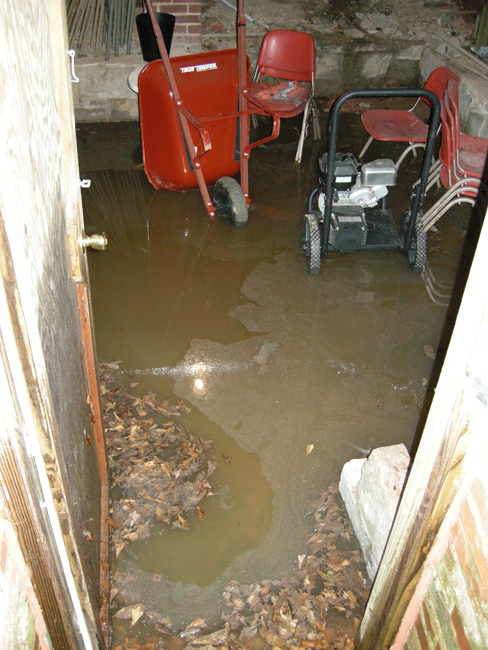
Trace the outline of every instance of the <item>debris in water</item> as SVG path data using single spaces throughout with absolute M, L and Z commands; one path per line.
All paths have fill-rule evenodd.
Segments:
M 423 348 L 424 353 L 427 358 L 434 359 L 436 358 L 436 355 L 434 350 L 432 346 L 430 345 L 425 345 Z
M 154 393 L 148 393 L 141 398 L 130 395 L 114 377 L 119 363 L 100 364 L 101 398 L 109 463 L 111 490 L 111 503 L 109 521 L 112 547 L 117 558 L 130 542 L 147 539 L 157 521 L 171 527 L 186 530 L 191 526 L 189 516 L 195 513 L 196 519 L 201 520 L 205 512 L 201 506 L 204 499 L 213 493 L 209 478 L 216 468 L 216 462 L 207 458 L 211 443 L 189 433 L 174 419 L 187 410 L 183 403 L 173 406 L 165 400 L 159 403 Z M 132 605 L 118 611 L 116 616 L 120 619 L 125 611 L 135 611 L 132 626 L 145 613 L 134 609 L 138 605 Z M 118 593 L 119 586 L 116 573 L 112 578 L 112 598 Z
M 137 638 L 129 634 L 115 643 L 112 650 L 157 650 L 164 647 L 179 650 L 258 648 L 264 650 L 282 650 L 317 649 L 352 650 L 369 592 L 363 560 L 346 511 L 335 484 L 328 487 L 311 504 L 306 516 L 311 518 L 313 527 L 307 541 L 307 548 L 299 555 L 293 572 L 279 578 L 246 585 L 231 580 L 223 592 L 222 626 L 210 631 L 204 619 L 196 618 L 182 632 L 171 632 L 172 622 L 138 603 L 119 609 L 113 617 L 129 621 L 127 632 L 139 621 Z M 204 458 L 211 444 L 187 433 L 170 418 L 184 410 L 182 403 L 175 408 L 164 402 L 162 411 L 154 395 L 149 394 L 140 399 L 128 394 L 113 378 L 114 364 L 103 364 L 101 368 L 101 391 L 109 454 L 112 485 L 118 488 L 120 495 L 112 501 L 111 522 L 113 547 L 117 556 L 128 543 L 149 534 L 154 521 L 162 521 L 170 527 L 189 528 L 188 515 L 193 512 L 200 521 L 204 514 L 202 500 L 213 492 L 207 478 L 216 470 L 216 462 Z M 112 579 L 112 603 L 118 591 L 132 577 L 115 574 Z M 151 578 L 158 582 L 164 578 L 155 573 Z M 308 445 L 306 451 L 310 454 L 314 445 Z
M 137 604 L 122 608 L 113 615 L 117 618 L 131 620 L 131 627 L 144 615 L 145 611 L 145 606 L 141 604 Z

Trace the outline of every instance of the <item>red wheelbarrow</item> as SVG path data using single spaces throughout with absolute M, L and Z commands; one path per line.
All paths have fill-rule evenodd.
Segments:
M 151 0 L 145 0 L 161 58 L 151 62 L 142 69 L 138 79 L 139 106 L 144 168 L 147 178 L 156 189 L 183 191 L 199 188 L 209 217 L 214 220 L 219 216 L 229 217 L 234 225 L 244 225 L 248 221 L 249 194 L 248 163 L 251 149 L 277 137 L 280 129 L 280 118 L 271 112 L 256 99 L 250 97 L 250 66 L 246 51 L 245 16 L 242 0 L 238 0 L 237 19 L 237 49 L 199 53 L 169 59 L 159 25 L 155 16 Z M 262 110 L 273 117 L 273 126 L 270 136 L 253 143 L 249 143 L 249 116 Z M 214 185 L 212 201 L 207 185 Z M 232 177 L 240 172 L 240 184 Z

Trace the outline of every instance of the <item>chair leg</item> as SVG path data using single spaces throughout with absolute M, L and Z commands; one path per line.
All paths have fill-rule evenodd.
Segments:
M 361 151 L 358 158 L 359 158 L 360 162 L 373 140 L 373 138 L 371 135 Z
M 439 189 L 441 186 L 440 179 L 440 175 L 442 164 L 440 160 L 436 160 L 434 156 L 432 156 L 431 166 L 425 190 L 425 195 L 436 183 Z M 421 183 L 419 177 L 411 187 L 414 188 Z
M 321 140 L 321 132 L 319 118 L 319 111 L 316 105 L 314 100 L 312 98 L 311 105 L 311 118 L 313 126 L 313 136 L 314 140 Z
M 475 201 L 474 197 L 465 196 L 459 193 L 466 189 L 477 194 L 480 183 L 479 179 L 469 178 L 470 177 L 459 181 L 452 186 L 446 192 L 433 206 L 428 209 L 422 217 L 422 221 L 425 232 L 427 232 L 441 217 L 446 212 L 454 205 L 460 203 L 466 203 L 474 205 Z
M 308 128 L 308 121 L 310 113 L 311 100 L 310 98 L 306 105 L 303 115 L 302 127 L 298 144 L 295 160 L 297 163 L 301 163 L 301 160 L 303 151 L 304 141 L 307 134 Z
M 425 149 L 425 144 L 423 143 L 410 143 L 410 144 L 403 152 L 395 164 L 396 167 L 398 168 L 405 158 L 411 151 L 416 158 L 417 153 L 416 148 L 421 148 Z
M 476 203 L 476 199 L 472 197 L 460 196 L 454 196 L 450 201 L 444 202 L 440 205 L 437 204 L 426 213 L 422 218 L 423 225 L 426 233 L 451 207 L 458 204 L 465 203 L 472 205 L 473 207 Z

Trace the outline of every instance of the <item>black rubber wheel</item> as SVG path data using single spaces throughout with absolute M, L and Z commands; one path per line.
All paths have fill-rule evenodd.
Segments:
M 308 260 L 308 269 L 311 274 L 319 273 L 321 261 L 321 240 L 320 231 L 317 214 L 313 213 L 309 213 L 304 216 L 302 224 L 302 247 Z
M 244 226 L 248 221 L 248 212 L 247 203 L 239 183 L 234 179 L 230 177 L 222 177 L 215 183 L 213 195 L 213 201 L 217 216 L 227 218 L 229 218 L 233 225 L 238 226 Z
M 406 251 L 411 268 L 414 272 L 422 272 L 424 269 L 426 261 L 426 233 L 425 233 L 422 221 L 422 214 L 420 210 L 417 214 L 415 226 L 413 233 L 410 247 L 408 251 Z M 402 218 L 401 231 L 404 237 L 407 231 L 410 218 L 410 212 L 406 212 Z

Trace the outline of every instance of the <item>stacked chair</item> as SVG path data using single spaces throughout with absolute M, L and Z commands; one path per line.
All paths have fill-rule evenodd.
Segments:
M 444 195 L 422 216 L 424 230 L 428 231 L 453 205 L 464 203 L 475 205 L 487 163 L 488 149 L 488 140 L 460 132 L 459 107 L 459 80 L 451 79 L 448 83 L 441 104 L 441 140 L 439 152 L 439 168 L 432 173 L 426 190 L 439 181 L 446 191 Z
M 436 183 L 441 185 L 446 191 L 440 199 L 426 211 L 422 218 L 424 230 L 428 231 L 451 207 L 457 204 L 466 203 L 473 206 L 476 202 L 484 173 L 487 173 L 488 139 L 470 135 L 460 131 L 459 105 L 459 78 L 448 67 L 438 67 L 431 74 L 424 85 L 424 89 L 430 90 L 439 98 L 441 105 L 441 134 L 438 160 L 433 162 L 427 187 L 427 191 Z M 382 109 L 367 110 L 361 114 L 361 121 L 370 137 L 359 155 L 361 160 L 373 140 L 388 142 L 405 142 L 407 146 L 395 164 L 397 168 L 410 152 L 416 153 L 416 149 L 424 148 L 428 132 L 428 126 L 414 113 L 420 99 L 408 110 Z

